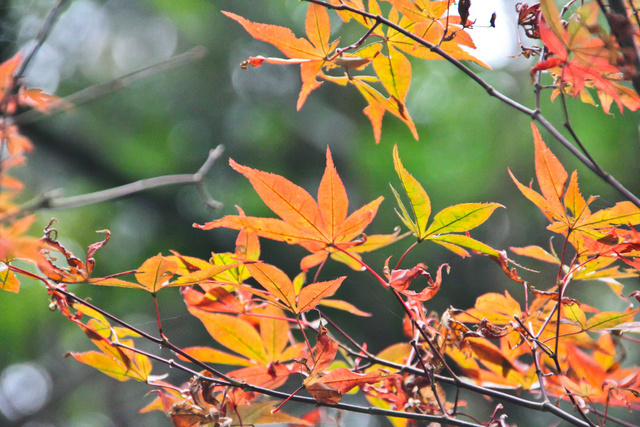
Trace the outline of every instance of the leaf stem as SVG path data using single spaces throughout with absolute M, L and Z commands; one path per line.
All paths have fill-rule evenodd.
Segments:
M 155 310 L 157 322 L 158 327 L 159 335 L 163 341 L 167 340 L 163 332 L 161 322 L 158 304 L 156 292 L 152 292 L 151 295 L 153 299 L 154 303 Z
M 367 356 L 373 356 L 359 344 L 348 334 L 344 331 L 334 322 L 325 314 L 316 308 L 316 310 L 321 317 L 337 331 L 344 337 L 353 345 L 363 354 Z
M 397 263 L 395 269 L 399 269 L 401 264 L 406 256 L 419 244 L 422 242 L 420 241 L 416 241 L 408 248 L 407 249 L 400 258 Z

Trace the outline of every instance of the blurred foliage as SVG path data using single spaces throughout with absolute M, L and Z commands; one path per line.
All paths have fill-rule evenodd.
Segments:
M 429 192 L 435 212 L 455 203 L 493 201 L 507 206 L 473 235 L 496 248 L 534 244 L 548 246 L 549 236 L 543 216 L 523 198 L 509 178 L 507 167 L 524 183 L 533 177 L 533 145 L 527 118 L 488 96 L 481 88 L 444 61 L 416 63 L 408 104 L 421 138 L 417 143 L 401 122 L 385 117 L 381 143 L 376 146 L 368 120 L 361 111 L 365 106 L 355 92 L 326 83 L 312 94 L 300 112 L 294 111 L 300 81 L 297 68 L 266 65 L 258 69 L 241 70 L 239 64 L 250 55 L 276 53 L 269 46 L 255 41 L 239 26 L 219 13 L 225 9 L 261 22 L 287 24 L 302 29 L 306 5 L 294 0 L 262 2 L 174 0 L 72 0 L 26 76 L 31 85 L 65 96 L 200 45 L 208 50 L 204 59 L 146 77 L 64 113 L 37 118 L 22 127 L 37 145 L 21 175 L 32 196 L 60 187 L 66 195 L 83 194 L 158 175 L 195 172 L 213 147 L 224 143 L 226 151 L 207 179 L 208 190 L 226 206 L 218 211 L 207 210 L 194 188 L 163 188 L 118 201 L 64 211 L 41 211 L 37 223 L 42 229 L 54 216 L 61 241 L 78 256 L 100 236 L 94 230 L 111 229 L 111 241 L 97 256 L 96 275 L 104 275 L 134 268 L 148 257 L 174 249 L 182 253 L 207 258 L 210 252 L 232 251 L 235 232 L 220 230 L 205 232 L 191 228 L 194 222 L 201 223 L 234 212 L 237 204 L 253 217 L 271 215 L 246 180 L 227 166 L 228 157 L 255 168 L 281 174 L 315 194 L 323 172 L 325 146 L 329 145 L 354 207 L 383 194 L 386 199 L 369 232 L 388 233 L 398 224 L 388 183 L 397 184 L 390 153 L 397 142 L 404 163 Z M 31 283 L 18 295 L 2 293 L 0 302 L 4 323 L 0 329 L 0 370 L 19 362 L 33 362 L 47 370 L 52 382 L 49 399 L 38 412 L 11 420 L 0 417 L 0 425 L 22 425 L 31 418 L 45 425 L 85 426 L 146 425 L 163 422 L 163 414 L 140 415 L 136 412 L 152 398 L 143 398 L 148 388 L 121 384 L 63 357 L 67 351 L 80 351 L 90 346 L 79 329 L 48 309 L 48 299 L 39 284 Z M 634 193 L 640 193 L 637 113 L 604 115 L 600 109 L 569 100 L 570 121 L 596 159 Z M 482 292 L 507 290 L 518 298 L 523 294 L 488 259 L 460 259 L 430 244 L 413 253 L 407 264 L 423 262 L 433 269 L 445 261 L 453 267 L 439 295 L 428 307 L 441 311 L 451 304 L 468 308 Z M 386 301 L 386 293 L 364 275 L 351 275 L 338 295 L 375 314 L 374 320 L 335 315 L 336 321 L 376 352 L 395 340 L 401 332 L 400 309 Z M 0 53 L 3 60 L 30 46 L 54 0 L 11 0 L 0 5 Z M 71 289 L 140 327 L 155 333 L 152 300 L 136 290 L 75 288 Z M 166 334 L 179 345 L 193 345 L 209 337 L 200 324 L 187 315 L 176 289 L 163 293 L 159 302 Z M 482 77 L 519 102 L 534 105 L 527 61 L 522 57 L 507 60 L 508 67 L 491 71 L 479 70 Z M 621 199 L 547 137 L 551 148 L 570 171 L 578 167 L 583 193 L 602 195 L 595 205 L 608 206 Z M 263 257 L 294 276 L 303 249 L 264 241 Z M 386 257 L 410 244 L 406 240 L 365 259 L 380 271 Z M 560 127 L 563 117 L 560 102 L 543 101 L 542 110 Z M 321 275 L 326 278 L 347 272 L 346 267 L 330 263 Z M 348 44 L 361 34 L 345 32 L 337 20 L 334 27 Z M 594 283 L 579 291 L 601 293 L 603 287 Z M 525 273 L 534 283 L 547 278 Z M 168 370 L 157 365 L 158 375 Z

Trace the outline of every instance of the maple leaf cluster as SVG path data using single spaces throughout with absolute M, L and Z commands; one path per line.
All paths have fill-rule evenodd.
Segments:
M 296 108 L 301 109 L 309 94 L 325 81 L 355 86 L 368 104 L 364 111 L 373 126 L 375 141 L 380 142 L 383 115 L 388 112 L 403 121 L 417 140 L 417 129 L 407 110 L 406 101 L 412 75 L 411 64 L 407 56 L 430 60 L 447 58 L 451 61 L 466 60 L 490 68 L 469 52 L 476 47 L 467 29 L 473 28 L 475 21 L 468 18 L 470 2 L 460 1 L 458 7 L 459 16 L 453 15 L 450 1 L 410 0 L 386 0 L 392 7 L 384 14 L 377 0 L 370 0 L 366 7 L 362 0 L 333 0 L 324 5 L 310 2 L 305 23 L 306 38 L 299 38 L 287 27 L 254 22 L 230 12 L 222 13 L 241 24 L 254 38 L 276 46 L 287 58 L 255 56 L 244 62 L 243 68 L 265 64 L 300 64 L 302 85 Z M 553 0 L 542 0 L 534 5 L 517 4 L 518 24 L 523 27 L 527 36 L 542 41 L 544 49 L 520 46 L 526 58 L 543 51 L 544 55 L 531 71 L 532 75 L 542 71 L 548 71 L 554 78 L 552 100 L 560 95 L 569 94 L 591 104 L 597 105 L 588 89 L 594 88 L 604 111 L 608 114 L 614 101 L 622 112 L 624 107 L 634 112 L 640 108 L 640 97 L 634 89 L 623 84 L 623 80 L 631 80 L 639 73 L 626 49 L 621 49 L 613 34 L 620 34 L 637 39 L 638 29 L 630 36 L 634 10 L 630 7 L 625 18 L 614 18 L 610 12 L 605 13 L 612 28 L 610 34 L 599 25 L 600 2 L 583 2 L 565 24 Z M 331 26 L 327 8 L 330 4 L 345 22 L 354 21 L 367 29 L 362 39 L 341 48 L 339 39 L 331 41 Z M 375 75 L 361 73 L 370 63 Z
M 369 30 L 361 40 L 347 47 L 339 48 L 340 39 L 331 41 L 331 26 L 328 11 L 324 6 L 313 3 L 309 4 L 305 24 L 306 38 L 297 38 L 290 29 L 279 26 L 253 22 L 230 12 L 222 13 L 241 24 L 254 38 L 274 45 L 285 55 L 287 59 L 258 56 L 250 58 L 242 65 L 258 67 L 265 62 L 275 64 L 300 64 L 302 85 L 297 104 L 298 111 L 302 107 L 310 93 L 321 85 L 324 80 L 343 86 L 354 85 L 369 105 L 363 111 L 372 123 L 376 142 L 380 141 L 383 115 L 388 112 L 403 121 L 417 140 L 418 133 L 406 107 L 406 100 L 412 76 L 411 64 L 406 55 L 424 59 L 442 59 L 433 51 L 393 28 L 382 29 L 373 17 L 384 16 L 377 0 L 370 0 L 366 8 L 362 0 L 334 1 L 328 2 L 335 6 L 345 6 L 364 13 L 357 13 L 347 10 L 337 11 L 345 23 L 353 20 Z M 450 1 L 408 0 L 388 0 L 392 7 L 386 16 L 389 21 L 432 46 L 438 46 L 453 58 L 472 61 L 488 68 L 484 63 L 470 54 L 465 48 L 475 49 L 475 45 L 465 29 L 470 23 L 449 12 Z M 357 75 L 353 73 L 362 70 L 371 63 L 376 75 Z M 386 96 L 377 89 L 377 83 L 385 90 Z M 342 69 L 342 74 L 330 73 Z
M 520 7 L 519 23 L 525 30 L 527 35 L 532 38 L 538 38 L 544 43 L 545 55 L 531 70 L 532 75 L 539 71 L 547 71 L 554 77 L 555 85 L 551 98 L 555 98 L 566 93 L 579 98 L 584 102 L 597 105 L 588 89 L 594 88 L 604 111 L 609 114 L 611 105 L 615 101 L 622 113 L 624 107 L 634 112 L 640 108 L 640 97 L 635 90 L 622 84 L 622 80 L 631 80 L 636 71 L 632 71 L 627 59 L 621 56 L 621 50 L 613 34 L 618 28 L 612 28 L 611 34 L 606 32 L 599 23 L 600 5 L 597 1 L 583 2 L 566 22 L 561 21 L 561 14 L 553 0 L 542 0 L 537 5 Z M 635 13 L 629 9 L 629 16 Z
M 273 402 L 263 400 L 257 403 L 255 390 L 274 390 L 302 376 L 301 387 L 320 403 L 337 404 L 345 394 L 359 386 L 371 400 L 385 407 L 402 408 L 409 399 L 403 383 L 411 380 L 388 366 L 368 367 L 352 357 L 367 354 L 364 348 L 348 357 L 338 352 L 341 344 L 324 326 L 314 326 L 306 317 L 313 312 L 323 313 L 325 308 L 342 310 L 357 316 L 371 316 L 346 301 L 331 298 L 345 282 L 346 277 L 306 283 L 308 269 L 318 267 L 317 276 L 329 257 L 358 270 L 369 268 L 360 255 L 392 244 L 408 234 L 364 235 L 364 230 L 373 221 L 382 197 L 349 214 L 347 193 L 333 163 L 331 152 L 327 150 L 325 171 L 320 184 L 317 203 L 305 190 L 282 177 L 230 162 L 233 168 L 247 177 L 260 197 L 281 219 L 249 217 L 240 209 L 240 215 L 228 216 L 197 227 L 207 230 L 223 227 L 239 230 L 235 252 L 215 254 L 207 261 L 174 252 L 171 256 L 155 255 L 135 270 L 107 277 L 92 278 L 96 252 L 107 243 L 110 236 L 89 246 L 84 260 L 79 259 L 56 240 L 57 234 L 49 225 L 42 240 L 47 248 L 47 259 L 39 266 L 47 281 L 53 283 L 50 292 L 56 305 L 70 320 L 79 325 L 100 351 L 70 354 L 77 360 L 122 381 L 132 379 L 158 387 L 158 397 L 142 411 L 162 410 L 179 426 L 193 419 L 199 423 L 220 422 L 243 423 L 306 422 L 277 411 Z M 193 378 L 186 388 L 176 387 L 151 374 L 151 363 L 148 356 L 136 348 L 130 337 L 139 337 L 140 333 L 130 333 L 111 325 L 102 313 L 77 301 L 70 301 L 65 285 L 80 282 L 103 286 L 112 286 L 144 290 L 153 296 L 165 288 L 179 287 L 190 314 L 200 320 L 211 337 L 222 349 L 202 345 L 177 349 L 179 360 L 205 366 L 216 366 Z M 495 256 L 498 252 L 469 236 L 469 231 L 487 220 L 498 204 L 462 204 L 445 209 L 436 215 L 429 226 L 430 200 L 424 189 L 403 166 L 396 146 L 394 150 L 394 164 L 415 216 L 409 215 L 398 194 L 394 191 L 403 213 L 401 217 L 418 242 L 433 241 L 464 257 L 472 252 Z M 386 279 L 377 276 L 383 286 L 407 299 L 409 304 L 422 304 L 435 296 L 441 288 L 443 264 L 433 279 L 424 264 L 402 270 L 399 263 L 395 268 L 385 267 Z M 259 237 L 296 244 L 311 252 L 300 264 L 302 272 L 292 280 L 281 269 L 260 260 Z M 409 287 L 418 277 L 426 277 L 427 285 L 417 293 Z M 420 403 L 413 398 L 415 408 L 433 404 L 433 398 L 425 395 Z M 411 357 L 404 345 L 401 352 L 395 352 L 394 359 Z M 68 265 L 63 268 L 52 261 L 60 253 Z M 222 375 L 217 369 L 219 365 L 233 367 Z M 253 391 L 243 390 L 239 382 L 250 384 Z M 230 384 L 216 386 L 219 376 Z M 121 277 L 133 274 L 136 282 Z
M 569 176 L 533 126 L 536 172 L 540 193 L 512 178 L 524 195 L 540 208 L 550 222 L 549 230 L 563 236 L 576 252 L 572 259 L 564 249 L 562 257 L 536 246 L 511 249 L 514 253 L 557 265 L 564 272 L 550 289 L 541 290 L 519 277 L 505 253 L 470 237 L 470 231 L 484 223 L 500 205 L 495 203 L 466 203 L 445 208 L 431 218 L 431 200 L 421 184 L 403 166 L 397 146 L 393 151 L 393 164 L 409 205 L 393 187 L 399 216 L 410 233 L 366 236 L 363 231 L 372 223 L 382 197 L 348 215 L 348 196 L 328 151 L 316 202 L 305 190 L 282 177 L 230 162 L 231 167 L 248 178 L 256 193 L 281 219 L 250 217 L 242 211 L 196 227 L 208 230 L 227 227 L 238 231 L 235 252 L 214 254 L 208 261 L 174 252 L 168 256 L 157 254 L 132 271 L 106 277 L 92 278 L 96 252 L 106 244 L 110 236 L 89 246 L 83 261 L 59 244 L 55 230 L 48 226 L 41 241 L 47 256 L 39 265 L 55 305 L 89 337 L 100 351 L 69 354 L 75 359 L 121 381 L 137 380 L 156 388 L 157 396 L 143 411 L 163 410 L 175 425 L 191 425 L 289 422 L 305 425 L 309 421 L 283 413 L 275 400 L 257 399 L 263 392 L 294 384 L 307 393 L 320 404 L 336 405 L 357 387 L 375 408 L 449 418 L 466 402 L 450 398 L 436 378 L 447 372 L 481 387 L 530 391 L 569 400 L 583 411 L 592 411 L 594 406 L 640 408 L 640 368 L 622 365 L 619 337 L 638 328 L 634 318 L 639 310 L 601 311 L 564 294 L 572 282 L 602 279 L 622 298 L 622 287 L 615 278 L 638 277 L 639 235 L 632 226 L 640 222 L 640 210 L 626 201 L 594 213 L 588 208 L 594 198 L 584 199 L 578 188 L 577 172 Z M 171 345 L 158 322 L 162 345 L 170 345 L 181 363 L 194 364 L 201 369 L 187 384 L 177 386 L 164 381 L 165 376 L 153 375 L 150 355 L 136 348 L 135 339 L 153 339 L 132 328 L 113 326 L 103 312 L 68 294 L 66 284 L 84 283 L 144 290 L 153 297 L 165 288 L 178 287 L 190 314 L 200 321 L 217 346 L 200 345 L 182 348 Z M 308 319 L 313 312 L 326 319 L 325 309 L 339 309 L 358 316 L 372 316 L 346 301 L 331 298 L 349 281 L 347 277 L 305 283 L 310 268 L 317 268 L 316 279 L 330 258 L 358 270 L 365 269 L 405 308 L 403 327 L 409 342 L 399 342 L 373 355 L 363 345 L 343 343 L 336 334 L 351 338 L 339 329 L 334 332 Z M 450 308 L 440 316 L 427 310 L 425 303 L 438 295 L 450 266 L 442 264 L 433 277 L 423 262 L 407 269 L 400 266 L 407 253 L 426 241 L 436 243 L 463 257 L 480 254 L 498 262 L 510 279 L 522 284 L 529 295 L 524 307 L 509 294 L 489 293 L 479 296 L 473 309 Z M 302 258 L 301 273 L 292 279 L 277 267 L 260 260 L 260 237 L 297 245 L 312 253 Z M 361 254 L 393 244 L 410 234 L 416 239 L 394 267 L 388 259 L 380 276 L 363 260 Z M 52 261 L 60 253 L 69 266 L 61 267 Z M 407 424 L 392 417 L 396 426 Z M 454 375 L 451 366 L 457 366 L 460 373 Z M 621 271 L 615 262 L 628 266 Z M 133 274 L 135 281 L 121 278 Z M 310 412 L 308 418 L 324 416 Z
M 585 200 L 579 190 L 576 171 L 569 177 L 562 165 L 544 143 L 536 127 L 532 125 L 535 147 L 536 174 L 541 193 L 522 184 L 511 174 L 520 191 L 541 210 L 550 222 L 548 229 L 561 235 L 574 250 L 572 256 L 565 246 L 561 255 L 557 255 L 553 247 L 548 251 L 538 246 L 516 247 L 510 249 L 515 253 L 560 267 L 557 283 L 548 290 L 540 290 L 522 279 L 514 269 L 508 270 L 505 258 L 500 260 L 510 278 L 524 285 L 534 298 L 524 309 L 508 294 L 489 293 L 478 298 L 475 307 L 460 313 L 452 309 L 446 328 L 446 336 L 456 344 L 461 341 L 469 346 L 452 345 L 445 351 L 465 372 L 479 383 L 490 383 L 531 390 L 542 388 L 547 394 L 566 399 L 576 399 L 577 404 L 587 409 L 597 403 L 607 406 L 625 406 L 636 411 L 640 406 L 640 395 L 636 391 L 640 384 L 640 369 L 636 367 L 626 368 L 621 365 L 619 332 L 638 331 L 634 317 L 640 310 L 630 307 L 622 312 L 598 310 L 565 295 L 567 288 L 575 282 L 596 280 L 605 283 L 623 300 L 622 285 L 616 279 L 638 276 L 635 225 L 640 222 L 640 209 L 629 202 L 619 202 L 615 206 L 592 212 L 589 208 L 595 197 Z M 488 345 L 484 338 L 497 339 L 500 345 Z M 469 354 L 475 355 L 485 367 L 469 359 Z M 620 264 L 634 267 L 620 270 Z M 464 324 L 475 324 L 475 329 Z
M 97 252 L 108 243 L 110 235 L 88 247 L 83 260 L 59 243 L 56 230 L 48 224 L 41 239 L 25 237 L 33 217 L 23 215 L 11 200 L 13 193 L 2 193 L 0 235 L 1 289 L 18 292 L 20 275 L 43 282 L 51 298 L 51 305 L 81 329 L 99 350 L 68 355 L 120 381 L 137 380 L 154 388 L 157 395 L 141 412 L 162 410 L 176 426 L 220 426 L 286 423 L 301 425 L 321 424 L 325 415 L 316 409 L 299 418 L 280 410 L 290 398 L 327 406 L 340 405 L 345 394 L 361 391 L 374 409 L 383 409 L 397 427 L 408 425 L 407 420 L 437 422 L 460 421 L 460 389 L 508 400 L 510 395 L 494 390 L 524 390 L 538 395 L 564 420 L 591 423 L 586 414 L 593 412 L 607 420 L 607 410 L 614 406 L 640 410 L 640 367 L 625 365 L 623 340 L 638 330 L 637 309 L 601 310 L 569 297 L 566 290 L 594 280 L 604 282 L 624 302 L 640 298 L 640 290 L 624 296 L 620 278 L 638 278 L 640 270 L 640 209 L 629 201 L 596 211 L 579 190 L 577 171 L 569 175 L 532 125 L 538 190 L 520 183 L 510 171 L 514 184 L 549 220 L 548 230 L 562 237 L 563 248 L 531 246 L 509 248 L 514 254 L 550 264 L 558 273 L 554 283 L 536 286 L 520 276 L 508 254 L 470 236 L 503 205 L 496 203 L 460 203 L 434 213 L 426 190 L 402 163 L 397 145 L 391 155 L 402 192 L 391 186 L 405 233 L 367 234 L 383 200 L 381 196 L 350 213 L 349 199 L 328 147 L 316 197 L 284 177 L 229 161 L 230 167 L 248 179 L 258 196 L 278 218 L 249 216 L 243 211 L 194 226 L 203 230 L 230 229 L 238 232 L 234 251 L 203 259 L 174 252 L 152 256 L 135 269 L 103 277 L 93 277 Z M 223 12 L 258 39 L 275 45 L 287 58 L 251 57 L 245 65 L 256 67 L 264 63 L 300 65 L 302 83 L 297 108 L 325 81 L 356 87 L 368 104 L 364 111 L 372 124 L 376 141 L 380 140 L 382 119 L 386 111 L 402 120 L 417 139 L 417 130 L 407 111 L 406 100 L 412 75 L 409 56 L 425 59 L 467 60 L 485 66 L 467 51 L 475 46 L 467 30 L 474 25 L 467 0 L 458 2 L 459 17 L 452 14 L 450 1 L 388 0 L 384 14 L 378 0 L 331 0 L 309 3 L 305 23 L 306 38 L 297 38 L 289 28 L 253 22 L 230 12 Z M 555 78 L 553 97 L 568 94 L 593 102 L 587 89 L 594 87 L 606 113 L 613 102 L 632 110 L 640 108 L 638 94 L 620 83 L 628 72 L 613 39 L 597 25 L 598 6 L 594 1 L 581 4 L 565 26 L 553 1 L 543 0 L 536 6 L 519 5 L 520 22 L 529 37 L 541 39 L 546 52 L 532 72 L 549 71 Z M 348 275 L 321 280 L 324 265 L 332 260 L 369 274 L 403 310 L 404 339 L 374 354 L 334 323 L 325 311 L 338 310 L 357 316 L 373 317 L 349 302 L 335 297 L 343 286 L 352 286 Z M 438 295 L 451 268 L 447 263 L 433 269 L 421 262 L 406 267 L 407 254 L 430 241 L 462 257 L 481 256 L 496 262 L 509 278 L 522 286 L 524 305 L 507 292 L 480 295 L 471 309 L 450 308 L 441 314 L 430 311 L 426 303 Z M 57 98 L 17 85 L 20 54 L 0 65 L 0 137 L 8 155 L 2 159 L 2 188 L 18 192 L 22 185 L 5 174 L 33 147 L 10 120 L 19 108 L 30 107 L 46 112 L 62 104 Z M 159 337 L 146 333 L 67 291 L 68 284 L 83 284 L 142 290 L 154 304 Z M 212 342 L 180 348 L 163 332 L 156 294 L 167 288 L 178 288 L 189 314 L 199 320 Z M 261 259 L 260 238 L 299 246 L 305 250 L 296 277 Z M 344 47 L 332 40 L 328 8 L 335 8 L 341 20 L 363 26 L 367 31 L 358 42 Z M 362 255 L 409 239 L 413 241 L 394 264 L 390 256 L 378 272 Z M 176 385 L 165 381 L 168 375 L 152 375 L 152 359 L 190 374 L 189 382 Z M 144 339 L 172 351 L 177 360 L 165 359 L 135 346 Z M 582 420 L 549 403 L 549 397 L 570 401 Z M 38 274 L 14 265 L 15 260 L 25 260 L 39 268 Z M 497 410 L 484 425 L 505 425 Z M 279 392 L 288 384 L 298 387 L 292 394 Z M 458 388 L 453 396 L 442 386 L 446 383 Z M 363 71 L 371 63 L 375 75 Z M 270 394 L 285 402 L 263 398 Z

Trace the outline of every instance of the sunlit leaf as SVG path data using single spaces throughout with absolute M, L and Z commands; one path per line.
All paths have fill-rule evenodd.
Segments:
M 482 224 L 488 219 L 495 209 L 503 206 L 496 203 L 470 203 L 451 206 L 444 209 L 434 216 L 433 221 L 426 232 L 427 235 L 460 232 L 464 232 L 472 229 Z
M 401 162 L 398 151 L 397 145 L 395 145 L 393 152 L 394 167 L 401 181 L 403 187 L 410 201 L 411 208 L 415 222 L 412 219 L 405 216 L 405 224 L 412 223 L 411 230 L 419 240 L 425 239 L 427 224 L 431 211 L 431 204 L 428 195 L 420 184 L 404 167 Z M 404 206 L 401 205 L 401 209 L 404 210 Z
M 258 194 L 271 210 L 277 214 L 281 219 L 234 216 L 230 215 L 197 227 L 207 229 L 223 227 L 241 230 L 245 228 L 250 229 L 259 236 L 294 244 L 298 244 L 310 251 L 312 255 L 302 260 L 301 269 L 306 270 L 320 264 L 327 259 L 330 253 L 363 251 L 381 247 L 396 240 L 397 233 L 391 234 L 387 240 L 380 236 L 378 245 L 358 249 L 362 242 L 353 240 L 361 235 L 374 218 L 383 197 L 378 198 L 347 216 L 348 202 L 343 185 L 335 170 L 329 149 L 327 148 L 325 172 L 318 193 L 318 204 L 305 190 L 280 176 L 252 169 L 230 160 L 231 166 L 248 178 Z M 353 267 L 352 263 L 346 263 Z
M 355 315 L 365 317 L 369 317 L 373 314 L 362 311 L 352 304 L 342 300 L 324 299 L 318 303 L 320 305 L 348 312 Z
M 580 307 L 579 304 L 572 304 L 570 305 L 563 305 L 564 315 L 571 321 L 575 323 L 584 328 L 587 323 L 586 315 L 585 314 Z
M 250 359 L 264 363 L 268 363 L 269 360 L 266 353 L 262 339 L 254 327 L 249 323 L 242 319 L 224 314 L 220 314 L 208 312 L 195 308 L 189 307 L 189 312 L 199 319 L 203 324 L 211 336 L 218 342 L 229 349 Z
M 510 249 L 515 253 L 522 256 L 526 256 L 540 260 L 546 262 L 554 264 L 560 264 L 560 260 L 556 257 L 543 249 L 541 247 L 532 245 L 533 246 L 519 247 L 511 247 Z
M 363 374 L 355 373 L 344 367 L 340 367 L 333 370 L 319 379 L 319 381 L 343 394 L 355 387 L 365 384 L 374 384 L 393 377 L 398 377 L 398 374 L 390 374 L 384 371 L 370 372 Z
M 135 274 L 137 281 L 140 283 L 141 287 L 151 292 L 155 293 L 168 283 L 175 274 L 178 268 L 177 262 L 165 259 L 160 253 L 144 262 L 138 269 Z
M 312 309 L 326 297 L 332 296 L 340 286 L 346 277 L 345 276 L 329 281 L 312 283 L 302 288 L 298 296 L 298 305 L 297 312 L 301 313 Z
M 312 425 L 303 419 L 287 414 L 280 410 L 276 412 L 275 408 L 281 403 L 273 401 L 264 400 L 259 402 L 252 402 L 249 404 L 238 405 L 237 410 L 230 414 L 231 425 L 252 425 L 275 424 L 275 423 L 301 426 Z
M 289 325 L 283 310 L 271 305 L 267 305 L 261 314 L 264 317 L 260 317 L 260 334 L 268 359 L 272 361 L 277 361 L 282 353 L 289 343 Z
M 253 278 L 257 280 L 268 292 L 280 300 L 285 305 L 295 312 L 296 310 L 295 292 L 293 284 L 286 274 L 276 267 L 269 264 L 258 262 L 260 263 L 248 263 L 245 265 L 251 274 Z
M 197 347 L 188 347 L 183 349 L 183 351 L 199 361 L 206 363 L 241 366 L 251 366 L 252 364 L 250 360 L 240 357 L 209 347 L 195 346 Z M 185 357 L 178 355 L 181 360 L 188 361 Z
M 618 312 L 601 312 L 596 314 L 589 319 L 586 325 L 586 330 L 598 330 L 612 328 L 627 322 L 632 321 L 635 315 L 640 309 L 637 309 L 622 313 Z

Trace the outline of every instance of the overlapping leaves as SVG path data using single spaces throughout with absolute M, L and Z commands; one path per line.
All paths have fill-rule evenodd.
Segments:
M 621 70 L 615 66 L 618 56 L 615 51 L 616 43 L 598 25 L 599 4 L 594 1 L 583 4 L 570 19 L 566 27 L 561 23 L 559 10 L 553 0 L 541 0 L 540 5 L 543 19 L 539 19 L 539 30 L 540 38 L 552 56 L 537 64 L 531 71 L 549 70 L 556 76 L 560 87 L 554 92 L 553 98 L 563 91 L 588 102 L 595 104 L 587 89 L 595 86 L 605 112 L 609 112 L 611 103 L 615 101 L 622 113 L 624 107 L 634 111 L 640 108 L 640 96 L 633 90 L 619 83 L 623 78 Z
M 337 46 L 339 41 L 330 42 L 330 26 L 329 15 L 324 7 L 310 3 L 305 24 L 305 28 L 308 39 L 297 38 L 291 30 L 284 27 L 266 24 L 254 23 L 238 15 L 228 12 L 222 12 L 227 16 L 241 24 L 254 38 L 267 42 L 277 47 L 288 59 L 257 57 L 250 59 L 249 64 L 253 66 L 258 66 L 265 62 L 280 64 L 296 63 L 301 65 L 302 88 L 297 103 L 297 109 L 301 108 L 310 92 L 322 84 L 316 79 L 322 68 L 329 64 L 329 55 Z
M 154 293 L 166 287 L 181 287 L 195 284 L 214 277 L 240 265 L 237 261 L 229 260 L 231 262 L 215 265 L 191 257 L 191 262 L 199 266 L 192 271 L 184 272 L 177 280 L 172 280 L 179 270 L 178 257 L 166 257 L 159 254 L 146 260 L 140 267 L 133 272 L 137 282 L 127 281 L 114 276 L 95 278 L 91 277 L 95 264 L 94 254 L 108 242 L 110 234 L 108 230 L 103 230 L 107 237 L 103 240 L 89 245 L 84 262 L 68 251 L 54 236 L 56 231 L 48 228 L 45 235 L 41 240 L 48 256 L 39 265 L 40 270 L 52 281 L 63 283 L 81 283 L 85 282 L 93 285 L 110 286 L 141 289 Z M 54 250 L 62 254 L 67 264 L 66 268 L 56 265 L 50 250 Z
M 318 88 L 322 83 L 318 78 L 342 85 L 353 84 L 368 103 L 363 113 L 371 120 L 376 142 L 380 141 L 383 116 L 388 112 L 403 121 L 417 140 L 417 131 L 406 107 L 406 99 L 412 75 L 411 65 L 405 54 L 424 59 L 441 59 L 440 55 L 434 53 L 430 47 L 437 46 L 455 59 L 468 60 L 487 66 L 465 50 L 476 48 L 465 28 L 469 21 L 462 22 L 461 18 L 450 13 L 448 1 L 423 1 L 391 0 L 392 8 L 384 15 L 377 0 L 370 0 L 366 8 L 362 0 L 344 2 L 329 1 L 331 5 L 348 8 L 337 12 L 345 22 L 353 20 L 366 28 L 376 39 L 373 43 L 361 49 L 364 40 L 345 48 L 338 48 L 339 40 L 330 42 L 331 30 L 329 15 L 325 7 L 314 3 L 309 4 L 305 25 L 306 38 L 297 38 L 290 29 L 279 26 L 252 22 L 233 13 L 222 12 L 227 16 L 241 24 L 254 38 L 274 45 L 285 55 L 286 59 L 257 56 L 249 59 L 243 66 L 259 66 L 266 62 L 276 64 L 299 64 L 301 68 L 302 88 L 298 97 L 297 108 L 301 108 L 310 92 Z M 420 43 L 396 29 L 390 28 L 385 31 L 367 15 L 384 16 L 412 36 L 424 42 Z M 375 75 L 351 75 L 355 71 L 359 71 L 369 64 L 373 64 Z M 339 68 L 345 70 L 343 75 L 328 73 Z M 387 94 L 381 93 L 376 86 L 382 86 Z
M 588 248 L 585 244 L 585 239 L 598 240 L 607 236 L 612 228 L 623 225 L 634 225 L 640 223 L 640 209 L 628 201 L 619 202 L 612 207 L 592 212 L 588 206 L 596 199 L 592 196 L 586 201 L 579 191 L 576 171 L 573 172 L 570 178 L 562 165 L 544 143 L 540 134 L 536 127 L 532 123 L 535 147 L 535 165 L 537 181 L 540 188 L 540 193 L 522 184 L 510 173 L 512 178 L 522 193 L 539 208 L 551 223 L 547 228 L 552 231 L 566 236 L 580 256 L 588 253 Z
M 133 342 L 130 338 L 138 335 L 124 328 L 112 327 L 104 316 L 92 309 L 81 304 L 75 304 L 77 318 L 90 317 L 86 324 L 76 321 L 93 343 L 98 347 L 100 351 L 91 351 L 80 353 L 69 353 L 69 355 L 80 362 L 93 367 L 110 376 L 120 381 L 126 381 L 130 379 L 145 382 L 149 382 L 153 380 L 150 374 L 152 367 L 150 359 L 145 355 L 137 353 L 133 350 Z M 122 348 L 119 344 L 126 346 Z

